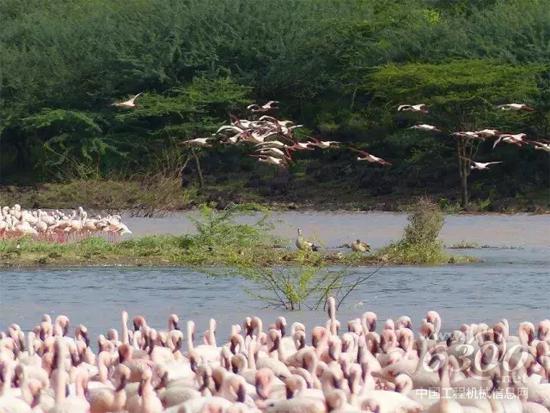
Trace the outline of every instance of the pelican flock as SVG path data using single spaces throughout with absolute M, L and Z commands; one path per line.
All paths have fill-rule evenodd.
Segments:
M 33 210 L 23 209 L 18 203 L 13 206 L 3 206 L 0 210 L 0 239 L 18 238 L 29 236 L 37 240 L 63 243 L 69 241 L 80 240 L 92 236 L 104 235 L 108 240 L 114 240 L 125 234 L 131 234 L 129 228 L 122 221 L 120 215 L 95 216 L 89 217 L 87 212 L 81 207 L 68 214 L 59 210 L 47 211 L 39 209 Z
M 142 315 L 132 317 L 132 329 L 128 327 L 128 313 L 122 312 L 120 329 L 112 328 L 98 336 L 94 346 L 86 325 L 76 325 L 71 336 L 70 320 L 65 314 L 54 318 L 47 314 L 28 333 L 15 323 L 0 333 L 0 412 L 52 412 L 209 413 L 296 412 L 447 413 L 548 413 L 550 405 L 550 320 L 520 323 L 515 336 L 505 318 L 490 326 L 484 323 L 465 324 L 447 334 L 442 334 L 442 319 L 436 311 L 429 311 L 416 327 L 408 316 L 387 320 L 377 328 L 377 314 L 368 311 L 343 325 L 337 318 L 335 299 L 327 299 L 328 317 L 325 323 L 308 330 L 304 324 L 295 321 L 288 330 L 285 318 L 280 316 L 269 326 L 256 316 L 246 317 L 242 325 L 232 325 L 228 339 L 221 340 L 217 334 L 216 320 L 211 319 L 200 343 L 195 339 L 196 325 L 190 319 L 185 325 L 185 332 L 180 329 L 180 318 L 174 313 L 168 317 L 167 329 L 154 329 Z

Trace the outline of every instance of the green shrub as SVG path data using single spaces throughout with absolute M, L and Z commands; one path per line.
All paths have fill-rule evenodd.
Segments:
M 414 206 L 408 218 L 409 223 L 405 229 L 403 237 L 399 242 L 391 244 L 381 250 L 378 254 L 391 262 L 403 264 L 440 264 L 449 262 L 449 256 L 445 251 L 442 242 L 437 239 L 444 223 L 444 217 L 438 205 L 426 198 L 421 198 Z

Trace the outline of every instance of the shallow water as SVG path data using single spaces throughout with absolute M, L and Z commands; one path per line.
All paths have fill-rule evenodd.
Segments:
M 306 235 L 319 241 L 328 248 L 335 247 L 359 238 L 367 241 L 375 247 L 380 247 L 393 240 L 400 239 L 403 229 L 407 222 L 406 214 L 386 212 L 289 212 L 273 212 L 269 218 L 274 224 L 274 233 L 285 238 L 295 238 L 296 228 L 301 227 Z M 447 215 L 440 239 L 449 245 L 463 241 L 473 242 L 480 245 L 501 246 L 543 246 L 550 247 L 550 215 L 530 215 L 524 214 L 508 215 L 493 214 L 489 215 Z M 193 232 L 193 224 L 189 217 L 196 213 L 175 213 L 161 218 L 144 218 L 128 217 L 124 219 L 135 235 L 158 234 L 179 234 Z M 240 221 L 253 222 L 255 217 L 244 217 Z
M 381 319 L 409 314 L 417 326 L 427 310 L 436 309 L 443 315 L 444 329 L 456 328 L 463 322 L 492 322 L 506 316 L 513 326 L 524 320 L 536 321 L 550 317 L 550 216 L 488 216 L 453 216 L 447 218 L 442 237 L 447 244 L 464 240 L 481 244 L 514 246 L 516 248 L 489 248 L 454 250 L 459 254 L 475 255 L 484 261 L 473 265 L 429 267 L 386 267 L 371 278 L 368 283 L 351 294 L 339 312 L 340 321 L 346 321 L 368 311 L 376 311 Z M 0 331 L 10 323 L 17 322 L 25 329 L 33 328 L 43 313 L 70 315 L 72 324 L 85 323 L 94 335 L 120 325 L 120 311 L 125 308 L 131 315 L 144 314 L 152 325 L 163 328 L 169 313 L 175 312 L 183 319 L 193 318 L 198 324 L 199 331 L 206 328 L 208 317 L 218 319 L 220 332 L 227 335 L 231 323 L 241 322 L 246 315 L 257 314 L 269 323 L 282 314 L 290 321 L 299 320 L 308 324 L 323 322 L 326 317 L 323 311 L 286 312 L 282 310 L 265 309 L 263 303 L 250 298 L 243 287 L 255 287 L 240 279 L 228 277 L 208 277 L 194 270 L 183 268 L 116 268 L 107 268 L 8 270 L 0 272 Z M 326 246 L 335 246 L 360 236 L 377 247 L 399 237 L 406 220 L 404 215 L 380 213 L 355 214 L 293 213 L 277 214 L 276 232 L 280 235 L 292 236 L 297 225 L 322 240 Z M 130 224 L 136 234 L 152 232 L 179 232 L 191 227 L 186 219 L 179 216 L 154 220 L 132 219 Z M 358 268 L 358 272 L 369 273 L 373 268 Z

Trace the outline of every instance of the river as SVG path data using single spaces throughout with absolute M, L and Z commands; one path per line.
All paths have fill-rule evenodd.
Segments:
M 367 311 L 375 311 L 381 320 L 406 314 L 412 317 L 416 327 L 427 311 L 434 309 L 442 313 L 444 330 L 455 328 L 464 322 L 493 322 L 505 317 L 515 326 L 519 321 L 550 318 L 550 215 L 544 215 L 457 215 L 448 217 L 440 237 L 448 245 L 463 241 L 475 243 L 487 247 L 453 251 L 478 257 L 483 261 L 475 264 L 428 267 L 385 267 L 349 296 L 339 311 L 339 318 L 344 322 Z M 68 315 L 73 325 L 83 322 L 94 335 L 120 325 L 120 311 L 125 308 L 131 315 L 144 314 L 154 327 L 165 328 L 168 315 L 174 311 L 184 320 L 191 318 L 197 322 L 199 331 L 205 330 L 209 317 L 217 318 L 220 334 L 227 334 L 232 323 L 240 323 L 246 315 L 259 314 L 267 324 L 282 314 L 290 321 L 299 320 L 309 324 L 325 322 L 325 312 L 304 310 L 296 312 L 267 309 L 263 303 L 251 298 L 244 290 L 255 287 L 240 278 L 219 276 L 211 277 L 189 268 L 153 268 L 95 267 L 63 269 L 12 269 L 0 271 L 0 331 L 15 321 L 25 329 L 33 328 L 43 313 Z M 406 215 L 389 213 L 345 213 L 286 212 L 273 214 L 274 232 L 279 236 L 293 237 L 297 226 L 329 248 L 360 237 L 377 247 L 399 238 L 406 222 Z M 186 213 L 159 218 L 130 218 L 126 220 L 136 235 L 155 233 L 178 233 L 191 231 L 192 225 Z M 358 272 L 369 273 L 373 268 L 358 268 Z

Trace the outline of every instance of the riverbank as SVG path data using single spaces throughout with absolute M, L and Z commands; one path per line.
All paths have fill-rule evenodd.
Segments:
M 341 211 L 386 211 L 399 212 L 408 211 L 420 196 L 426 195 L 424 190 L 397 191 L 382 195 L 374 195 L 367 189 L 352 185 L 338 182 L 317 183 L 305 182 L 279 188 L 275 187 L 265 188 L 251 186 L 240 177 L 234 177 L 221 183 L 207 183 L 202 190 L 192 187 L 183 190 L 179 179 L 164 179 L 124 181 L 110 180 L 76 180 L 65 183 L 52 183 L 35 186 L 0 186 L 0 205 L 12 205 L 19 202 L 23 207 L 49 209 L 83 207 L 87 209 L 93 209 L 105 211 L 127 211 L 144 216 L 151 216 L 168 211 L 180 211 L 192 209 L 201 204 L 207 203 L 221 210 L 231 204 L 247 205 L 252 208 L 266 207 L 275 211 L 296 210 Z M 474 197 L 467 212 L 460 207 L 453 191 L 429 194 L 445 213 L 533 213 L 537 214 L 550 213 L 550 189 L 504 198 Z

